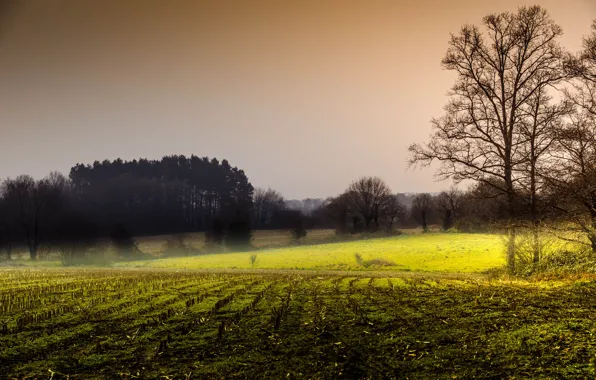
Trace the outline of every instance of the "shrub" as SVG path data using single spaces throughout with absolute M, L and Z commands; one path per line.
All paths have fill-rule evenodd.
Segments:
M 382 258 L 373 258 L 369 260 L 364 260 L 362 257 L 358 252 L 354 254 L 357 264 L 366 268 L 373 267 L 392 266 L 396 266 L 396 263 L 386 259 Z
M 226 237 L 226 244 L 230 249 L 235 250 L 246 250 L 252 248 L 251 244 L 252 234 L 251 224 L 249 219 L 242 218 L 238 218 L 233 221 L 229 223 L 228 229 Z
M 298 241 L 307 236 L 307 231 L 304 227 L 304 225 L 301 220 L 292 230 L 292 235 L 294 239 Z
M 396 263 L 386 259 L 382 258 L 373 258 L 373 259 L 365 261 L 365 267 L 376 266 L 394 266 L 397 264 Z
M 251 266 L 251 267 L 255 267 L 254 266 L 257 260 L 257 256 L 258 257 L 256 253 L 251 253 L 253 254 L 250 254 L 249 258 Z
M 581 272 L 588 273 L 596 273 L 595 259 L 596 258 L 590 249 L 576 243 L 563 241 L 552 235 L 542 230 L 536 231 L 528 228 L 519 230 L 516 235 L 516 275 L 524 277 L 535 276 L 541 274 L 552 274 L 577 273 Z
M 359 266 L 364 266 L 364 261 L 362 257 L 359 253 L 355 253 L 354 256 L 356 261 Z
M 110 234 L 110 238 L 112 245 L 116 251 L 119 256 L 126 258 L 133 259 L 140 251 L 138 248 L 136 241 L 133 236 L 129 229 L 123 224 L 117 224 L 112 230 Z

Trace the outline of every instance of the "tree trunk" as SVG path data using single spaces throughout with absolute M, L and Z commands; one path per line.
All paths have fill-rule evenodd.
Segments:
M 426 213 L 424 210 L 421 214 L 422 224 L 423 231 L 425 234 L 428 230 L 427 221 Z
M 592 253 L 596 253 L 596 207 L 595 209 L 594 204 L 593 202 L 590 206 L 591 227 L 591 231 L 589 234 L 589 239 L 591 243 Z
M 37 247 L 33 246 L 35 245 L 30 245 L 29 248 L 30 256 L 30 260 L 32 261 L 36 261 L 37 259 Z
M 536 174 L 536 161 L 534 158 L 531 163 L 530 172 L 530 182 L 531 202 L 530 207 L 533 239 L 532 242 L 533 259 L 533 263 L 537 264 L 540 259 L 540 252 L 539 233 L 538 229 L 539 225 L 537 210 L 537 197 Z M 532 141 L 532 155 L 534 153 L 533 139 Z
M 452 226 L 452 211 L 450 210 L 446 210 L 445 212 L 443 224 L 443 230 L 445 231 L 449 230 Z
M 505 159 L 505 181 L 507 193 L 508 209 L 507 236 L 507 251 L 506 255 L 507 263 L 507 269 L 509 274 L 514 275 L 516 267 L 515 263 L 516 259 L 515 255 L 516 253 L 516 232 L 514 223 L 515 217 L 515 198 L 512 175 L 512 168 L 510 159 Z M 511 156 L 510 148 L 507 153 L 507 157 Z

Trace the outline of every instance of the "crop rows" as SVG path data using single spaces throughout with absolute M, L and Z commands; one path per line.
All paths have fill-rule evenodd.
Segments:
M 282 378 L 579 378 L 594 377 L 596 323 L 592 321 L 596 303 L 596 287 L 589 282 L 544 288 L 536 284 L 509 284 L 481 281 L 428 278 L 412 276 L 401 278 L 291 274 L 286 273 L 250 274 L 132 270 L 11 270 L 0 271 L 0 366 L 3 374 L 13 378 L 59 376 L 74 378 Z

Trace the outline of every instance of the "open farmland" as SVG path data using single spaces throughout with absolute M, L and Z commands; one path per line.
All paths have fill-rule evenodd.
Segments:
M 4 374 L 11 378 L 35 377 L 110 378 L 332 378 L 585 378 L 594 376 L 596 323 L 593 319 L 596 289 L 592 283 L 554 284 L 490 281 L 477 276 L 437 275 L 433 276 L 359 273 L 348 275 L 316 275 L 294 272 L 261 274 L 158 270 L 70 269 L 5 269 L 0 272 L 0 364 Z
M 404 235 L 395 237 L 354 241 L 259 250 L 255 251 L 257 259 L 253 267 L 249 259 L 250 252 L 203 255 L 188 257 L 143 261 L 120 264 L 124 266 L 177 268 L 181 269 L 230 268 L 281 269 L 357 270 L 368 269 L 355 261 L 355 254 L 359 254 L 365 262 L 379 259 L 384 261 L 382 266 L 372 265 L 368 268 L 405 271 L 456 272 L 479 272 L 504 265 L 503 244 L 502 237 L 494 234 L 471 234 L 438 233 L 422 235 Z

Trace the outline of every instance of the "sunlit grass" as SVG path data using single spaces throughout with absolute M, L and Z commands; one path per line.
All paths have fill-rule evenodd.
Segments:
M 336 269 L 353 270 L 366 269 L 357 264 L 354 256 L 357 252 L 365 261 L 378 258 L 396 263 L 392 266 L 385 266 L 377 269 L 440 272 L 478 272 L 501 266 L 504 262 L 502 238 L 498 235 L 486 234 L 438 234 L 412 235 L 340 243 L 324 244 L 262 250 L 256 251 L 258 257 L 253 268 L 266 269 Z M 124 266 L 198 269 L 203 268 L 251 268 L 250 252 L 237 253 L 216 254 L 179 258 L 161 259 L 119 264 Z

